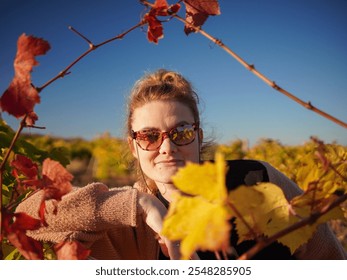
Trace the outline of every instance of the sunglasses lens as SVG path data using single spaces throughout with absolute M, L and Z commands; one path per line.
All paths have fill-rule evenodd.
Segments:
M 177 127 L 170 131 L 170 138 L 175 144 L 180 146 L 189 144 L 194 141 L 195 137 L 195 127 L 192 125 L 185 125 Z
M 146 131 L 144 131 L 138 132 L 138 133 L 136 137 L 136 141 L 142 149 L 147 150 L 154 150 L 158 148 L 160 146 L 161 142 L 161 135 L 160 131 L 150 130 Z

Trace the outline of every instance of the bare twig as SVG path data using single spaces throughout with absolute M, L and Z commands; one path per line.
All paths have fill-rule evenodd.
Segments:
M 347 128 L 347 123 L 344 122 L 323 111 L 312 105 L 310 101 L 306 102 L 300 99 L 291 93 L 282 88 L 273 81 L 268 78 L 263 74 L 257 70 L 254 65 L 248 63 L 228 47 L 220 40 L 215 38 L 200 28 L 196 27 L 187 21 L 183 18 L 176 14 L 171 16 L 175 18 L 189 26 L 202 35 L 214 43 L 219 46 L 225 51 L 239 62 L 239 63 L 258 77 L 271 87 L 293 100 L 307 109 L 312 111 L 328 119 L 345 128 Z
M 63 77 L 70 73 L 69 70 L 82 59 L 93 51 L 102 46 L 116 40 L 121 39 L 126 35 L 132 31 L 146 24 L 146 21 L 142 21 L 130 28 L 126 31 L 116 36 L 102 42 L 98 44 L 93 44 L 92 41 L 72 27 L 70 25 L 69 29 L 71 30 L 86 41 L 87 41 L 89 45 L 89 49 L 83 53 L 76 59 L 54 77 L 48 81 L 43 85 L 40 87 L 36 87 L 36 91 L 40 92 L 45 88 L 58 79 Z
M 28 128 L 42 129 L 46 129 L 46 127 L 42 126 L 28 125 L 25 126 Z
M 90 47 L 91 49 L 93 45 L 93 44 L 90 40 L 74 28 L 71 26 L 68 27 L 68 28 L 78 35 L 86 41 L 87 41 Z

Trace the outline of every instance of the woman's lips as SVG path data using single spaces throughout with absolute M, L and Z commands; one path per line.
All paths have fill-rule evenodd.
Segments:
M 161 160 L 156 163 L 156 164 L 160 165 L 169 166 L 182 166 L 184 165 L 184 161 L 183 160 L 179 160 L 173 159 L 171 160 Z

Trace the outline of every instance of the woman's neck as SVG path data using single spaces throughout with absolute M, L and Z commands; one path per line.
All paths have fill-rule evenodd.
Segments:
M 179 192 L 176 187 L 172 184 L 157 183 L 157 186 L 163 198 L 164 198 L 170 203 L 172 201 L 173 197 L 174 194 Z

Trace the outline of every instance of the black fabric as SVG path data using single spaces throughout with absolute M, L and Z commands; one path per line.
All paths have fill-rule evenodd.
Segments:
M 251 186 L 261 182 L 269 182 L 269 177 L 265 166 L 261 162 L 253 160 L 231 160 L 226 162 L 228 167 L 226 178 L 226 183 L 228 190 L 232 190 L 241 185 Z M 277 242 L 275 242 L 258 253 L 253 259 L 274 260 L 295 259 L 290 253 L 289 248 Z M 232 227 L 230 235 L 230 246 L 234 249 L 231 251 L 237 252 L 237 255 L 232 253 L 228 255 L 228 259 L 234 259 L 246 252 L 257 243 L 253 240 L 245 241 L 238 244 L 238 235 L 235 229 L 235 220 L 234 218 L 230 220 Z M 215 252 L 203 252 L 199 251 L 198 254 L 201 259 L 216 259 Z M 163 202 L 164 198 L 160 196 L 159 197 Z M 163 258 L 162 254 L 159 258 Z
M 266 170 L 265 166 L 258 161 L 252 160 L 231 160 L 227 162 L 227 168 L 228 168 L 226 176 L 226 183 L 228 190 L 234 189 L 241 185 L 245 185 L 250 186 L 254 185 L 260 182 L 269 182 L 269 177 Z

